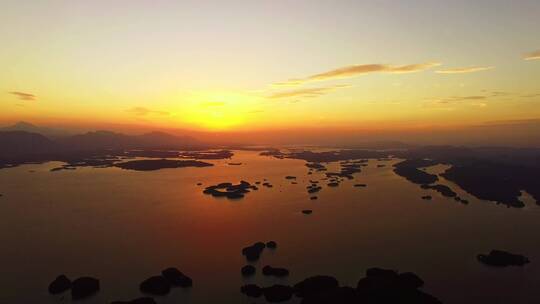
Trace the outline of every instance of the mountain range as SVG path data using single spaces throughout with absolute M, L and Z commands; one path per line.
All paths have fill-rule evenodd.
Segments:
M 129 135 L 107 131 L 95 131 L 82 134 L 59 136 L 57 131 L 55 136 L 50 136 L 50 129 L 38 127 L 27 123 L 18 123 L 13 126 L 0 129 L 0 157 L 18 157 L 26 155 L 34 155 L 97 151 L 139 149 L 182 149 L 189 150 L 208 147 L 205 144 L 189 136 L 177 136 L 162 132 L 152 132 L 141 135 Z

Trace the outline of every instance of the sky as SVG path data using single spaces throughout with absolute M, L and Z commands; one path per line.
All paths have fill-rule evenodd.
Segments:
M 329 1 L 325 0 L 257 1 L 77 1 L 42 1 L 0 0 L 0 123 L 7 124 L 22 120 L 45 125 L 82 125 L 96 127 L 113 124 L 212 131 L 246 131 L 279 129 L 326 128 L 354 130 L 393 130 L 451 128 L 505 121 L 519 122 L 540 119 L 540 0 L 491 0 Z

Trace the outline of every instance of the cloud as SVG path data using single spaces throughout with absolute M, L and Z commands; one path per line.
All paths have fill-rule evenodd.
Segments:
M 8 93 L 14 95 L 18 97 L 18 99 L 22 100 L 31 101 L 35 101 L 37 97 L 36 96 L 36 95 L 28 93 L 16 91 L 13 91 Z
M 426 63 L 403 65 L 371 64 L 357 65 L 353 65 L 340 68 L 316 74 L 303 78 L 291 79 L 285 82 L 273 83 L 277 86 L 294 86 L 303 84 L 307 82 L 331 80 L 332 79 L 337 79 L 350 78 L 370 73 L 375 73 L 379 72 L 384 73 L 393 73 L 397 74 L 406 73 L 413 73 L 422 71 L 440 65 L 440 63 L 430 62 Z
M 527 54 L 524 56 L 524 60 L 536 60 L 540 59 L 540 50 L 538 50 Z
M 484 66 L 473 66 L 469 67 L 455 68 L 439 70 L 435 71 L 436 73 L 443 74 L 455 74 L 472 73 L 476 72 L 490 70 L 495 68 L 491 66 L 482 67 Z
M 423 71 L 429 69 L 433 67 L 439 66 L 442 64 L 434 62 L 430 62 L 432 63 L 413 64 L 409 65 L 397 66 L 388 66 L 387 70 L 384 72 L 395 73 L 413 73 Z
M 337 89 L 351 87 L 351 85 L 345 84 L 337 85 L 329 87 L 323 87 L 309 88 L 293 90 L 284 91 L 275 93 L 269 96 L 269 98 L 274 99 L 288 98 L 295 97 L 311 98 L 320 96 L 328 93 Z
M 454 96 L 442 98 L 437 98 L 429 100 L 427 104 L 432 106 L 451 105 L 466 102 L 471 105 L 476 106 L 484 107 L 487 105 L 485 101 L 489 98 L 489 96 L 481 95 L 470 95 L 468 96 Z
M 278 86 L 276 87 L 283 86 L 296 86 L 300 85 L 304 83 L 304 80 L 300 79 L 290 79 L 290 80 L 283 82 L 281 82 L 273 83 L 272 86 Z
M 483 100 L 487 99 L 487 96 L 481 95 L 473 95 L 469 96 L 454 96 L 442 99 L 441 100 L 441 101 L 446 102 L 456 102 L 472 100 Z
M 540 93 L 535 93 L 537 94 L 533 94 L 523 95 L 519 97 L 526 98 L 533 98 L 540 97 Z
M 127 110 L 125 110 L 129 113 L 139 116 L 145 116 L 150 114 L 167 115 L 170 113 L 163 111 L 152 110 L 144 107 L 134 107 Z
M 492 93 L 491 91 L 491 96 L 494 97 L 506 96 L 511 95 L 511 93 L 502 91 L 493 91 Z

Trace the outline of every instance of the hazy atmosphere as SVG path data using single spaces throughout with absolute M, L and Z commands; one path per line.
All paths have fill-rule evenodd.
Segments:
M 4 1 L 0 12 L 2 44 L 0 63 L 3 71 L 0 75 L 0 123 L 7 125 L 21 120 L 41 125 L 90 130 L 104 128 L 130 130 L 175 129 L 219 132 L 238 131 L 323 129 L 333 134 L 344 130 L 364 133 L 394 131 L 410 133 L 433 131 L 438 134 L 447 134 L 449 130 L 480 126 L 484 129 L 507 124 L 535 124 L 530 130 L 538 135 L 540 91 L 540 40 L 536 32 L 540 25 L 540 3 L 536 1 L 427 1 L 382 1 L 372 2 L 350 1 L 225 1 L 43 1 L 38 3 L 23 1 Z
M 387 0 L 373 1 L 325 0 L 223 1 L 187 0 L 165 1 L 0 0 L 0 244 L 0 303 L 71 303 L 152 304 L 159 303 L 414 304 L 540 303 L 540 246 L 537 241 L 540 228 L 540 30 L 540 0 Z

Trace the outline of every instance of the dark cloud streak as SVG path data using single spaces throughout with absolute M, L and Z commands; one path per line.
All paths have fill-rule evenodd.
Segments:
M 11 94 L 17 97 L 18 99 L 28 101 L 35 101 L 37 97 L 36 95 L 29 93 L 22 92 L 18 91 L 13 91 L 8 93 Z

